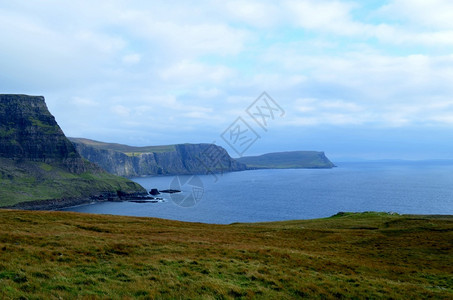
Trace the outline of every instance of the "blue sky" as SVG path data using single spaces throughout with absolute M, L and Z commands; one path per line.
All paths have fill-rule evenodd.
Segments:
M 38 1 L 0 1 L 0 93 L 20 93 L 45 96 L 48 106 L 67 135 L 135 145 L 152 145 L 191 142 L 215 142 L 235 154 L 220 136 L 239 116 L 261 136 L 243 155 L 286 150 L 323 150 L 334 160 L 399 158 L 404 159 L 453 158 L 453 2 L 448 0 L 333 1 L 326 0 L 242 1 L 71 1 L 42 0 Z M 273 119 L 264 131 L 245 111 L 264 90 L 284 109 L 284 116 Z

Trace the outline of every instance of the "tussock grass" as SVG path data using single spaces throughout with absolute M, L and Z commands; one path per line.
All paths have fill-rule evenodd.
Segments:
M 21 298 L 35 299 L 70 298 L 91 299 L 146 299 L 150 298 L 195 299 L 269 298 L 273 299 L 316 298 L 453 298 L 453 218 L 446 216 L 401 216 L 376 213 L 344 214 L 325 219 L 251 224 L 214 225 L 173 221 L 158 219 L 95 215 L 61 212 L 38 212 L 2 210 L 0 214 L 0 298 L 12 299 Z

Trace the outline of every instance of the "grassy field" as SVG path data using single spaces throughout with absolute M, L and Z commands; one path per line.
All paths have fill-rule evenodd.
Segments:
M 213 225 L 144 218 L 94 215 L 60 212 L 40 212 L 0 210 L 0 299 L 47 299 L 96 298 L 129 299 L 136 298 L 207 299 L 252 298 L 291 299 L 303 297 L 316 298 L 398 298 L 403 299 L 426 298 L 453 299 L 453 217 L 402 216 L 379 213 L 344 214 L 325 219 L 251 224 Z

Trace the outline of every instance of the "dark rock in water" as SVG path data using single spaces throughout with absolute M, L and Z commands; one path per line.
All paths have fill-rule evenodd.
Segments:
M 157 203 L 160 201 L 156 200 L 131 200 L 128 202 L 141 203 Z
M 155 195 L 159 195 L 160 193 L 158 190 L 158 189 L 153 188 L 149 193 L 154 196 Z
M 180 190 L 172 189 L 165 189 L 167 190 L 162 190 L 159 192 L 163 193 L 167 193 L 171 194 L 175 193 L 179 193 L 181 192 Z

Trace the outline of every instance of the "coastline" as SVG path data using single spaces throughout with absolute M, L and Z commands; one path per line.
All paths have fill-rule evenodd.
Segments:
M 111 202 L 115 202 L 131 200 L 144 198 L 145 194 L 143 193 L 135 193 L 118 195 L 117 193 L 104 193 L 99 196 L 84 197 L 78 198 L 64 198 L 58 199 L 36 200 L 23 202 L 10 206 L 0 207 L 0 209 L 8 209 L 29 210 L 38 211 L 43 210 L 52 211 L 93 203 L 110 201 Z
M 86 204 L 94 202 L 98 202 L 94 199 L 88 198 L 65 198 L 61 199 L 38 200 L 23 202 L 10 206 L 0 207 L 0 209 L 8 209 L 31 210 L 38 211 L 41 210 L 46 210 L 51 211 L 70 207 L 80 205 Z
M 0 210 L 37 211 L 54 211 L 59 212 L 60 210 L 89 204 L 105 202 L 120 202 L 143 198 L 143 195 L 139 195 L 137 194 L 120 197 L 116 195 L 110 194 L 110 196 L 105 198 L 96 197 L 84 198 L 71 198 L 57 199 L 39 200 L 24 202 L 11 206 L 0 207 Z M 402 214 L 391 212 L 371 211 L 355 212 L 338 212 L 328 217 L 299 219 L 258 222 L 234 222 L 220 225 L 249 224 L 267 224 L 274 223 L 319 220 L 334 218 L 339 216 L 352 215 L 374 214 L 412 218 L 423 218 L 453 220 L 453 214 L 414 214 L 410 213 L 406 214 L 402 213 Z M 192 221 L 184 221 L 173 219 L 157 217 L 130 216 L 118 215 L 110 215 L 113 217 L 136 217 L 152 219 L 164 219 L 170 221 L 189 223 L 197 223 L 209 225 L 218 225 L 220 224 L 206 222 Z M 88 213 L 94 215 L 105 215 L 101 213 Z M 73 212 L 77 214 L 82 212 Z

